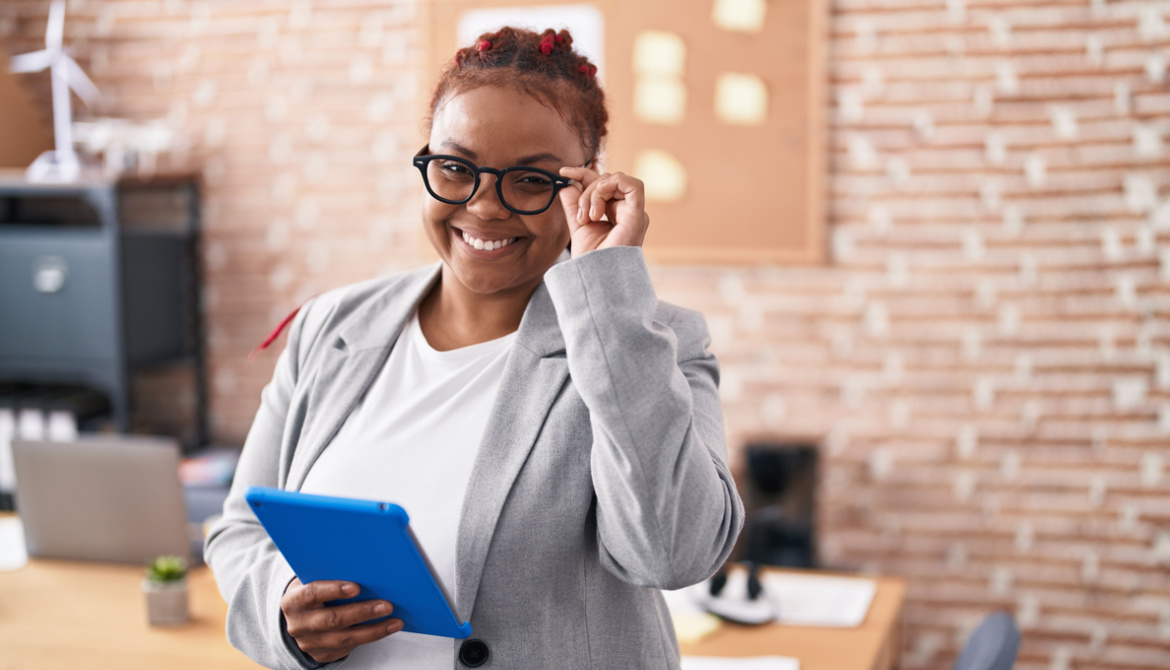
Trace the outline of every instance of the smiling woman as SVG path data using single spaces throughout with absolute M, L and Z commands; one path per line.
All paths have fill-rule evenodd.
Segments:
M 228 637 L 237 648 L 269 667 L 312 668 L 344 658 L 344 668 L 559 667 L 679 668 L 678 646 L 660 589 L 680 588 L 708 578 L 727 558 L 743 523 L 743 507 L 727 467 L 717 372 L 702 314 L 657 300 L 640 247 L 649 224 L 639 179 L 596 169 L 607 117 L 593 65 L 574 51 L 568 31 L 534 33 L 505 27 L 460 50 L 435 89 L 427 145 L 413 159 L 424 189 L 421 223 L 441 261 L 429 267 L 341 287 L 309 300 L 299 311 L 248 437 L 223 517 L 209 533 L 205 552 L 229 608 Z M 476 639 L 461 641 L 402 632 L 400 619 L 366 623 L 393 613 L 394 602 L 373 601 L 326 607 L 355 586 L 338 580 L 301 584 L 252 515 L 243 494 L 254 485 L 395 502 L 408 510 L 415 533 Z
M 500 319 L 499 331 L 479 334 L 484 340 L 515 329 L 528 297 L 570 241 L 571 233 L 563 207 L 545 209 L 537 214 L 519 215 L 505 207 L 508 188 L 478 189 L 464 204 L 452 205 L 434 198 L 423 199 L 423 220 L 427 236 L 446 266 L 450 268 L 450 280 L 444 279 L 444 290 L 433 294 L 436 304 L 425 300 L 421 315 L 424 333 L 433 330 L 435 311 L 445 296 L 456 301 L 450 308 L 486 309 L 483 300 L 489 295 L 496 313 L 504 300 L 509 306 L 509 324 Z M 503 167 L 523 164 L 556 173 L 562 166 L 587 164 L 589 158 L 577 135 L 556 112 L 537 99 L 495 86 L 484 86 L 454 96 L 440 106 L 434 118 L 429 146 L 484 164 Z M 515 238 L 515 242 L 495 251 L 487 251 L 486 245 Z M 450 344 L 472 344 L 475 335 Z M 579 193 L 580 189 L 568 188 L 566 193 Z M 483 242 L 468 244 L 464 237 Z M 441 169 L 450 170 L 453 160 Z M 486 178 L 500 183 L 495 175 Z

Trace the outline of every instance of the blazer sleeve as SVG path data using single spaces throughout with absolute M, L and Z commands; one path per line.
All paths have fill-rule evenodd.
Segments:
M 247 436 L 222 516 L 211 528 L 204 545 L 205 560 L 213 571 L 220 594 L 228 604 L 226 631 L 229 642 L 251 659 L 266 667 L 284 670 L 309 670 L 324 667 L 302 651 L 286 630 L 280 599 L 295 575 L 247 504 L 244 495 L 250 486 L 279 487 L 280 451 L 291 399 L 299 374 L 302 343 L 306 340 L 305 323 L 315 299 L 310 299 L 301 308 L 291 323 L 286 346 L 278 358 L 272 379 L 262 390 L 260 406 Z
M 656 320 L 659 305 L 640 246 L 596 250 L 556 265 L 544 275 L 565 341 L 569 375 L 589 411 L 593 437 L 591 467 L 595 496 L 600 559 L 607 569 L 630 584 L 673 590 L 702 581 L 715 572 L 728 557 L 744 522 L 743 505 L 727 465 L 721 405 L 718 393 L 718 362 L 707 349 L 710 340 L 702 314 L 684 309 L 667 324 Z

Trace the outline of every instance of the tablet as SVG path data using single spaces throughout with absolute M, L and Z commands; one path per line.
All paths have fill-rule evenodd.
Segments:
M 360 593 L 354 597 L 327 602 L 327 606 L 374 599 L 385 599 L 394 605 L 392 614 L 371 621 L 399 618 L 404 622 L 404 631 L 453 638 L 468 638 L 471 633 L 470 623 L 459 623 L 453 607 L 453 600 L 434 575 L 433 569 L 411 531 L 406 511 L 394 503 L 310 494 L 253 486 L 244 494 L 247 502 L 279 550 L 302 583 L 323 580 L 343 580 L 360 585 Z

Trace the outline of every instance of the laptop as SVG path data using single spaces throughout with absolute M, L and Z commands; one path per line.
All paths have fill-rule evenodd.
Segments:
M 16 507 L 23 525 L 28 554 L 35 557 L 146 564 L 160 555 L 179 555 L 190 563 L 192 557 L 182 488 L 178 473 L 181 446 L 174 438 L 94 434 L 71 442 L 13 439 L 12 446 L 16 478 Z

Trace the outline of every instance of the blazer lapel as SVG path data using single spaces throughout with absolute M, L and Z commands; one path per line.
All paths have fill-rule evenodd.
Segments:
M 538 287 L 527 307 L 505 369 L 476 458 L 464 498 L 457 536 L 455 597 L 457 613 L 461 621 L 470 620 L 489 548 L 504 503 L 535 442 L 553 403 L 568 378 L 567 360 L 552 355 L 564 351 L 564 344 L 550 296 L 543 282 Z
M 325 347 L 309 398 L 304 423 L 308 428 L 295 450 L 284 487 L 288 490 L 299 490 L 310 468 L 338 431 L 346 418 L 372 383 L 388 357 L 407 319 L 440 275 L 441 263 L 437 263 L 409 273 L 399 281 L 381 288 L 349 315 L 335 314 L 334 318 L 346 319 L 346 323 L 332 342 L 320 342 Z

